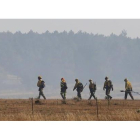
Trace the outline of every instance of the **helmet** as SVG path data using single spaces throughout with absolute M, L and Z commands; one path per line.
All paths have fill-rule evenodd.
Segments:
M 38 76 L 38 79 L 42 79 L 42 77 L 40 76 Z
M 89 82 L 93 80 L 91 79 L 89 79 Z
M 105 80 L 109 79 L 107 78 L 109 77 L 105 77 Z
M 65 82 L 65 79 L 63 78 L 61 78 L 61 81 Z
M 124 81 L 128 81 L 127 77 L 126 79 L 125 77 Z
M 78 81 L 78 79 L 75 79 L 75 81 Z

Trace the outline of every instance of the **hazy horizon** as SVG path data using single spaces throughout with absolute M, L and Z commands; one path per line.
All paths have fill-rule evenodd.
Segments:
M 113 34 L 120 35 L 122 30 L 126 30 L 127 32 L 127 36 L 133 38 L 135 38 L 140 37 L 140 31 L 139 33 L 140 27 L 140 19 L 0 19 L 0 24 L 1 22 L 0 28 L 0 32 L 5 32 L 9 31 L 13 33 L 17 32 L 19 31 L 23 33 L 27 33 L 31 30 L 35 32 L 42 33 L 46 32 L 47 30 L 50 32 L 58 31 L 59 32 L 67 31 L 68 33 L 71 29 L 74 33 L 76 33 L 81 30 L 84 32 L 96 34 L 102 34 L 106 36 L 108 36 L 113 33 Z

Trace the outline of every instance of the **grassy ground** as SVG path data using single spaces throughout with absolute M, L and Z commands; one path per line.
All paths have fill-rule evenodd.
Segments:
M 138 100 L 133 101 L 131 100 L 123 101 L 125 100 L 111 100 L 108 106 L 108 100 L 98 100 L 98 118 L 97 115 L 97 108 L 96 101 L 94 100 L 89 101 L 85 100 L 79 101 L 73 99 L 69 100 L 66 101 L 66 104 L 63 103 L 62 100 L 40 100 L 40 104 L 35 104 L 35 99 L 33 102 L 33 113 L 32 110 L 32 101 L 29 99 L 18 99 L 20 100 L 14 99 L 0 99 L 0 120 L 3 121 L 55 121 L 116 121 L 120 120 L 120 121 L 139 120 L 140 122 L 140 101 Z

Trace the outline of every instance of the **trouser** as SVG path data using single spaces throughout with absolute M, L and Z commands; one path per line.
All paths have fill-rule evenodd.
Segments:
M 81 95 L 81 91 L 77 91 L 77 97 L 81 99 L 82 99 Z
M 61 93 L 60 93 L 62 98 L 65 100 L 66 98 L 66 91 L 61 91 Z
M 111 96 L 110 95 L 110 91 L 111 89 L 110 88 L 106 88 L 106 94 L 109 100 L 110 99 L 113 97 Z
M 125 101 L 127 98 L 128 93 L 133 101 L 134 100 L 133 95 L 132 97 L 131 91 L 126 91 L 125 94 Z
M 95 95 L 95 91 L 91 89 L 90 91 L 91 95 L 90 94 L 89 101 L 93 95 L 94 99 L 96 99 Z
M 46 98 L 43 92 L 43 88 L 42 88 L 40 89 L 39 90 L 39 94 L 38 98 L 39 100 L 41 95 L 45 100 Z

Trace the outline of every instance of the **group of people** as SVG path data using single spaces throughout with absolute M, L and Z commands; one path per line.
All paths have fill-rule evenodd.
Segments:
M 112 96 L 110 94 L 111 89 L 113 92 L 113 85 L 111 79 L 110 81 L 108 77 L 105 77 L 105 81 L 104 83 L 103 90 L 105 90 L 106 98 L 106 99 L 111 100 L 112 98 Z M 86 85 L 84 87 L 83 84 L 77 79 L 75 79 L 75 85 L 73 89 L 74 90 L 72 91 L 77 90 L 77 98 L 81 100 L 82 98 L 81 93 Z M 90 96 L 88 100 L 89 100 L 93 97 L 96 101 L 97 100 L 97 96 L 96 98 L 95 93 L 97 89 L 96 87 L 96 83 L 93 82 L 92 79 L 89 79 L 89 84 Z M 46 98 L 43 92 L 43 88 L 45 87 L 45 82 L 43 81 L 41 76 L 38 76 L 38 80 L 37 85 L 39 88 L 39 94 L 38 98 L 39 100 L 41 95 L 45 100 Z M 132 86 L 130 82 L 129 82 L 127 78 L 125 80 L 124 78 L 125 84 L 125 101 L 127 98 L 128 93 L 133 101 L 134 99 L 132 95 Z M 61 81 L 60 86 L 61 90 L 60 93 L 63 100 L 66 100 L 66 91 L 68 87 L 67 88 L 67 84 L 64 78 L 61 78 Z

